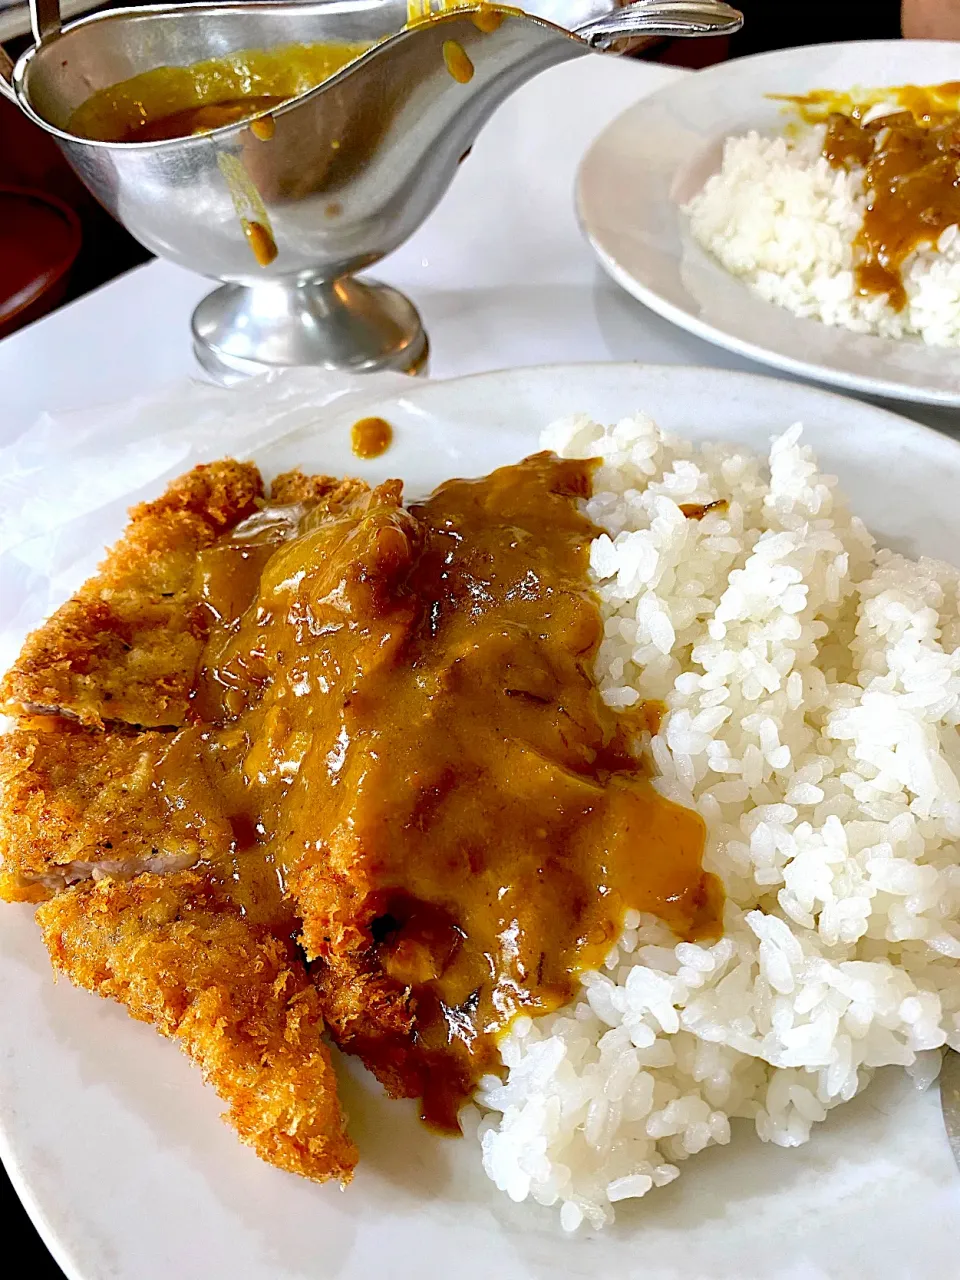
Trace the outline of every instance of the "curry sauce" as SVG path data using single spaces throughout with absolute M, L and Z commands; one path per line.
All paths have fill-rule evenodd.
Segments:
M 659 726 L 660 703 L 623 720 L 603 703 L 592 674 L 603 623 L 587 579 L 590 542 L 597 531 L 579 508 L 590 491 L 592 464 L 541 454 L 479 480 L 454 480 L 407 510 L 394 481 L 320 511 L 307 503 L 268 507 L 199 554 L 198 595 L 210 633 L 191 705 L 194 723 L 174 734 L 154 767 L 154 786 L 181 824 L 224 824 L 230 855 L 207 861 L 208 875 L 246 916 L 297 939 L 310 959 L 334 1037 L 378 1073 L 392 1093 L 422 1098 L 423 1118 L 448 1132 L 481 1074 L 498 1068 L 497 1039 L 518 1013 L 545 1014 L 572 999 L 582 971 L 601 966 L 630 908 L 657 914 L 683 939 L 719 934 L 723 893 L 701 866 L 705 827 L 697 814 L 663 799 L 634 748 L 635 734 Z
M 362 459 L 371 459 L 381 456 L 389 447 L 393 438 L 393 429 L 389 422 L 379 416 L 363 418 L 354 423 L 351 429 L 351 446 L 353 454 Z
M 184 67 L 162 66 L 134 76 L 93 94 L 74 111 L 67 125 L 71 132 L 85 138 L 113 142 L 152 142 L 206 133 L 270 111 L 297 96 L 318 86 L 369 48 L 367 44 L 301 44 L 266 50 L 246 50 Z M 255 136 L 269 141 L 270 125 L 256 128 Z
M 141 119 L 131 124 L 117 141 L 151 142 L 185 137 L 208 132 L 234 124 L 282 105 L 287 99 L 281 96 L 264 94 L 224 100 L 187 107 L 155 117 L 145 110 Z
M 854 242 L 856 284 L 861 295 L 887 295 L 890 305 L 899 312 L 908 302 L 901 271 L 908 257 L 921 247 L 935 244 L 942 232 L 960 222 L 960 82 L 927 87 L 907 86 L 879 91 L 859 97 L 822 91 L 792 100 L 806 120 L 827 125 L 822 153 L 834 169 L 862 168 L 867 202 L 862 224 Z M 876 108 L 887 104 L 891 109 L 878 115 Z

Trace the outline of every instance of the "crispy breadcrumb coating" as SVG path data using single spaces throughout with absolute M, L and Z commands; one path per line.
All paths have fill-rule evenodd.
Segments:
M 7 711 L 20 715 L 14 731 L 0 738 L 0 898 L 43 902 L 37 915 L 56 970 L 84 988 L 112 998 L 180 1043 L 228 1104 L 227 1119 L 263 1159 L 315 1180 L 349 1180 L 357 1157 L 340 1112 L 318 993 L 295 941 L 298 924 L 271 867 L 235 814 L 244 786 L 242 760 L 251 743 L 235 730 L 224 730 L 213 753 L 192 703 L 211 627 L 233 625 L 203 603 L 205 558 L 218 539 L 264 507 L 262 480 L 255 466 L 229 461 L 197 468 L 173 483 L 161 498 L 133 509 L 127 531 L 92 579 L 26 642 L 17 663 L 0 685 Z M 304 507 L 313 523 L 340 514 L 367 489 L 365 484 L 293 472 L 276 479 L 272 502 Z M 292 535 L 301 516 L 295 513 L 287 533 L 283 521 L 268 529 L 268 542 Z M 228 770 L 234 790 L 217 787 L 203 770 Z
M 322 475 L 308 475 L 296 468 L 277 476 L 271 484 L 270 501 L 282 504 L 309 502 L 320 507 L 325 513 L 346 507 L 355 499 L 368 490 L 366 483 L 360 480 L 349 478 L 343 479 Z
M 109 552 L 97 573 L 41 627 L 28 636 L 16 664 L 0 683 L 0 703 L 9 715 L 24 709 L 61 712 L 96 727 L 110 720 L 149 727 L 183 724 L 205 634 L 205 620 L 196 603 L 195 572 L 197 552 L 255 510 L 264 488 L 256 466 L 228 460 L 195 468 L 172 484 L 160 499 L 134 507 L 126 534 Z
M 251 924 L 225 904 L 200 871 L 186 871 L 165 875 L 144 874 L 129 882 L 110 879 L 76 885 L 38 908 L 37 917 L 55 968 L 79 986 L 122 1003 L 133 1017 L 152 1023 L 161 1033 L 178 1041 L 229 1107 L 228 1119 L 241 1138 L 269 1163 L 312 1179 L 349 1181 L 358 1155 L 346 1133 L 329 1054 L 321 1038 L 323 1026 L 317 994 L 292 942 Z
M 145 870 L 178 870 L 228 854 L 234 834 L 214 789 L 170 785 L 165 791 L 153 785 L 161 768 L 171 773 L 176 751 L 192 757 L 189 729 L 180 735 L 150 731 L 95 731 L 55 716 L 22 717 L 13 731 L 0 737 L 0 855 L 5 875 L 0 880 L 0 898 L 34 900 L 94 873 L 129 875 Z
M 197 693 L 208 662 L 237 646 L 241 670 L 256 670 L 262 643 L 255 625 L 248 655 L 240 622 L 258 579 L 236 573 L 236 545 L 252 547 L 253 567 L 298 531 L 312 534 L 314 562 L 304 584 L 315 614 L 331 611 L 329 622 L 390 607 L 416 548 L 418 527 L 402 510 L 398 481 L 371 492 L 364 482 L 290 471 L 274 479 L 268 503 L 254 466 L 225 462 L 194 469 L 157 501 L 134 508 L 127 532 L 92 579 L 29 640 L 1 688 L 11 711 L 21 712 L 16 729 L 0 740 L 0 898 L 43 902 L 37 915 L 55 967 L 80 986 L 116 1000 L 183 1046 L 229 1105 L 229 1120 L 265 1160 L 312 1178 L 348 1178 L 357 1158 L 337 1104 L 336 1084 L 323 1043 L 324 1007 L 335 1039 L 363 1056 L 375 1046 L 373 1067 L 392 1093 L 410 1092 L 408 1063 L 414 1013 L 409 988 L 385 976 L 371 954 L 365 878 L 347 857 L 292 867 L 292 891 L 285 897 L 273 866 L 283 858 L 245 820 L 250 779 L 269 773 L 262 749 L 283 720 L 282 709 L 264 717 L 252 701 L 250 728 L 242 718 L 216 728 Z M 388 652 L 387 632 L 351 627 L 346 645 L 332 653 L 339 674 Z M 338 732 L 339 702 L 317 712 L 314 739 Z M 323 954 L 311 977 L 294 939 L 299 935 L 311 959 Z M 283 662 L 283 638 L 266 656 Z M 219 594 L 209 595 L 211 573 L 218 577 Z

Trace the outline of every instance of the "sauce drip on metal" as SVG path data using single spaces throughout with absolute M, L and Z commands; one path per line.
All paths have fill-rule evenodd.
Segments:
M 475 70 L 473 63 L 459 42 L 452 40 L 448 40 L 443 42 L 442 51 L 445 65 L 451 77 L 459 83 L 466 84 L 472 79 Z
M 307 952 L 336 1038 L 378 1073 L 392 1093 L 422 1098 L 423 1118 L 447 1132 L 482 1073 L 498 1070 L 497 1038 L 518 1013 L 543 1014 L 571 1000 L 582 972 L 602 965 L 630 907 L 657 914 L 683 939 L 720 934 L 722 891 L 701 865 L 705 829 L 699 816 L 662 798 L 634 749 L 634 735 L 658 727 L 661 704 L 638 707 L 628 723 L 603 703 L 592 674 L 603 623 L 587 579 L 590 542 L 597 532 L 578 505 L 590 493 L 592 464 L 541 454 L 479 480 L 454 480 L 408 511 L 400 505 L 397 481 L 358 497 L 332 516 L 301 506 L 268 508 L 201 554 L 200 595 L 212 629 L 193 703 L 197 724 L 174 737 L 158 777 L 181 816 L 214 787 L 233 828 L 235 857 L 215 874 L 251 913 L 288 932 L 295 927 L 284 888 L 295 898 Z M 412 1025 L 392 1032 L 363 1007 L 370 992 L 409 1003 Z M 359 1029 L 343 1014 L 345 1000 L 357 1004 Z
M 242 228 L 252 252 L 258 264 L 264 268 L 275 260 L 278 254 L 278 248 L 271 231 L 259 221 L 242 219 Z

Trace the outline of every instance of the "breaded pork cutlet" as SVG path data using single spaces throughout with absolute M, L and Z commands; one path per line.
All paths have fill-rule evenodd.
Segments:
M 328 520 L 341 521 L 334 542 L 352 528 L 343 513 L 367 492 L 364 484 L 289 473 L 276 481 L 270 506 L 254 466 L 228 462 L 197 468 L 173 484 L 161 500 L 133 509 L 131 526 L 93 579 L 26 642 L 21 657 L 2 683 L 8 711 L 20 713 L 16 728 L 0 742 L 0 898 L 45 901 L 37 913 L 55 967 L 79 985 L 115 999 L 182 1045 L 229 1104 L 229 1121 L 265 1160 L 315 1179 L 348 1179 L 356 1159 L 339 1107 L 317 992 L 295 941 L 299 924 L 282 892 L 273 853 L 263 848 L 255 817 L 263 788 L 254 761 L 269 759 L 273 732 L 251 713 L 247 726 L 198 723 L 197 690 L 207 654 L 222 643 L 256 593 L 260 570 L 277 547 L 306 524 L 315 532 Z
M 21 717 L 15 729 L 0 738 L 0 898 L 39 901 L 69 884 L 97 875 L 133 876 L 143 871 L 177 870 L 225 857 L 231 850 L 235 834 L 215 788 L 189 783 L 194 769 L 177 774 L 177 757 L 196 761 L 196 744 L 189 729 L 178 734 L 128 729 L 94 730 L 56 716 Z M 156 781 L 165 774 L 170 782 L 164 789 Z
M 703 823 L 657 794 L 614 711 L 605 705 L 591 673 L 604 628 L 586 578 L 593 528 L 579 507 L 590 492 L 592 463 L 540 454 L 479 480 L 451 481 L 413 509 L 404 508 L 400 481 L 367 486 L 289 472 L 264 504 L 256 472 L 228 463 L 176 483 L 173 498 L 135 511 L 133 528 L 94 581 L 30 640 L 6 687 L 15 705 L 57 707 L 75 720 L 24 716 L 0 758 L 6 782 L 0 808 L 1 893 L 14 897 L 50 893 L 37 911 L 55 966 L 80 985 L 116 999 L 183 1045 L 228 1102 L 237 1131 L 269 1161 L 315 1178 L 348 1176 L 353 1160 L 320 1036 L 325 1021 L 337 1043 L 366 1062 L 392 1094 L 421 1098 L 424 1117 L 451 1131 L 480 1076 L 501 1066 L 496 1037 L 521 1009 L 533 1015 L 562 1007 L 575 993 L 578 972 L 603 964 L 627 907 L 656 913 L 682 937 L 712 936 L 723 894 L 702 871 Z M 167 649 L 161 619 L 175 610 Z
M 225 727 L 200 721 L 178 730 L 138 730 L 121 722 L 98 728 L 54 715 L 21 716 L 14 731 L 0 738 L 0 854 L 0 896 L 36 900 L 67 884 L 98 874 L 129 876 L 144 871 L 176 870 L 230 856 L 237 842 L 237 819 L 265 818 L 279 797 L 264 783 L 271 766 L 270 742 L 276 740 L 279 707 L 268 720 L 259 707 L 262 684 L 248 685 L 249 714 Z M 354 529 L 355 520 L 341 525 L 352 501 L 366 495 L 366 485 L 288 473 L 274 486 L 294 518 L 312 522 L 316 567 L 325 592 L 334 592 L 342 566 L 337 557 L 337 544 Z M 286 670 L 271 671 L 270 662 L 284 660 L 283 649 L 259 659 L 269 679 L 285 680 Z M 253 543 L 253 550 L 269 552 L 282 542 L 282 526 L 269 525 L 270 541 Z M 237 545 L 230 539 L 224 576 L 229 584 L 235 581 Z M 105 669 L 97 668 L 85 679 L 84 694 L 97 696 Z M 227 616 L 219 641 L 230 641 L 235 620 Z M 253 625 L 253 649 L 261 644 L 261 626 Z M 240 667 L 251 668 L 251 654 L 238 653 Z M 356 547 L 352 546 L 347 559 L 363 566 Z M 281 793 L 287 784 L 283 777 L 274 779 Z M 253 532 L 258 539 L 265 533 L 261 522 Z M 201 555 L 215 553 L 223 544 L 215 544 Z M 189 684 L 191 695 L 198 680 L 194 673 Z M 239 629 L 240 649 L 247 632 Z M 274 507 L 261 513 L 271 519 Z
M 94 876 L 134 876 L 238 860 L 239 874 L 266 855 L 288 876 L 297 925 L 311 960 L 321 960 L 316 979 L 339 1037 L 354 1050 L 367 1041 L 409 1041 L 414 1010 L 408 986 L 385 976 L 372 949 L 370 879 L 361 862 L 332 858 L 327 828 L 349 818 L 330 789 L 329 760 L 335 757 L 356 691 L 380 666 L 389 669 L 421 609 L 405 584 L 419 553 L 419 525 L 401 506 L 401 486 L 392 482 L 370 492 L 364 484 L 290 472 L 274 481 L 269 505 L 220 539 L 193 551 L 193 577 L 182 567 L 180 605 L 199 611 L 201 599 L 215 606 L 182 681 L 181 703 L 198 722 L 176 731 L 138 730 L 128 725 L 85 726 L 57 716 L 24 716 L 0 748 L 1 895 L 36 900 Z M 79 718 L 91 704 L 104 712 L 110 664 L 92 663 L 64 707 Z M 256 558 L 249 582 L 236 551 L 247 539 Z M 377 1071 L 396 1092 L 400 1079 L 380 1053 Z M 156 688 L 143 684 L 140 707 L 155 699 Z M 136 572 L 129 534 L 125 541 L 128 571 Z M 287 551 L 281 545 L 295 531 L 304 536 Z M 128 634 L 135 650 L 141 641 L 135 625 Z M 307 858 L 294 851 L 305 843 L 314 852 Z M 280 553 L 268 565 L 261 551 Z
M 316 992 L 292 941 L 246 921 L 199 872 L 188 871 L 161 876 L 146 873 L 132 881 L 106 880 L 85 883 L 61 893 L 36 912 L 54 967 L 77 985 L 122 1003 L 133 1017 L 148 1022 L 181 1045 L 229 1107 L 229 1122 L 259 1156 L 278 1167 L 313 1179 L 349 1181 L 358 1158 L 338 1103 L 335 1076 L 321 1035 L 323 1024 Z
M 128 530 L 103 561 L 99 572 L 27 639 L 16 662 L 0 683 L 0 708 L 12 716 L 22 711 L 56 712 L 95 727 L 114 721 L 142 727 L 179 727 L 188 720 L 202 656 L 212 628 L 234 622 L 234 617 L 219 617 L 205 590 L 203 555 L 215 556 L 215 548 L 231 530 L 265 551 L 297 531 L 296 510 L 288 518 L 264 522 L 256 517 L 265 503 L 263 481 L 255 465 L 228 460 L 197 467 L 172 483 L 160 499 L 132 508 Z M 278 476 L 271 487 L 270 503 L 308 507 L 316 520 L 338 514 L 368 487 L 360 481 L 306 475 L 296 470 Z M 239 613 L 249 601 L 242 593 L 228 604 Z M 252 517 L 248 534 L 242 525 Z
M 90 726 L 113 720 L 146 727 L 182 725 L 206 632 L 206 617 L 197 606 L 196 571 L 198 552 L 255 510 L 264 490 L 258 470 L 253 464 L 228 461 L 197 467 L 171 484 L 160 499 L 132 508 L 127 532 L 108 554 L 97 573 L 41 627 L 28 637 L 15 664 L 0 683 L 0 701 L 8 715 L 21 709 L 63 712 Z
M 580 780 L 560 729 L 546 759 L 521 744 L 557 700 L 557 676 L 533 639 L 522 640 L 522 669 L 513 667 L 527 611 L 538 625 L 542 609 L 526 578 L 548 530 L 573 517 L 572 494 L 550 491 L 536 464 L 489 492 L 463 482 L 449 511 L 441 498 L 427 519 L 404 509 L 399 481 L 376 487 L 289 472 L 273 485 L 272 502 L 216 537 L 177 553 L 178 608 L 197 618 L 188 651 L 175 630 L 176 681 L 140 682 L 137 715 L 144 723 L 189 720 L 183 727 L 159 732 L 104 722 L 116 673 L 94 635 L 84 651 L 98 655 L 61 698 L 62 708 L 90 725 L 25 717 L 1 754 L 4 892 L 9 897 L 55 894 L 39 913 L 56 965 L 81 985 L 113 996 L 183 1041 L 228 1098 L 234 1076 L 217 1076 L 206 1047 L 221 1034 L 208 1021 L 234 1025 L 219 1003 L 247 999 L 244 972 L 225 958 L 230 946 L 260 964 L 268 935 L 289 954 L 295 938 L 312 968 L 309 1008 L 319 1034 L 322 1014 L 340 1046 L 360 1056 L 393 1094 L 424 1096 L 449 1065 L 447 1016 L 469 1018 L 475 974 L 447 984 L 457 1001 L 438 1021 L 434 982 L 459 948 L 456 891 L 463 877 L 484 878 L 484 849 L 495 845 L 503 812 L 520 829 L 526 805 L 515 778 L 532 776 L 564 812 L 597 802 L 597 789 Z M 490 583 L 491 549 L 471 551 L 470 520 L 502 530 L 517 562 Z M 190 995 L 191 952 L 198 947 L 224 962 L 217 1003 Z M 472 689 L 502 733 L 489 759 L 474 730 Z M 126 643 L 135 654 L 151 647 L 151 619 L 130 603 Z M 143 545 L 129 534 L 107 565 L 123 560 L 130 582 L 142 580 Z M 516 602 L 478 632 L 492 590 Z M 469 1063 L 436 1091 L 454 1101 L 465 1093 Z M 171 990 L 192 1009 L 187 1023 L 169 1015 Z M 261 1110 L 272 1116 L 271 1085 L 259 1080 Z M 569 629 L 575 645 L 583 628 L 574 599 Z M 525 528 L 523 502 L 546 515 Z M 426 1004 L 432 1008 L 430 1045 L 424 1040 Z M 43 650 L 43 629 L 27 643 Z M 239 934 L 257 928 L 256 946 Z M 453 1124 L 449 1106 L 434 1118 Z M 154 963 L 158 945 L 170 962 Z M 212 959 L 203 981 L 217 977 Z

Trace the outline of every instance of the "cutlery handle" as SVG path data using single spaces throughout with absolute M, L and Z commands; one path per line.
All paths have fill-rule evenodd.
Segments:
M 43 41 L 52 39 L 59 35 L 61 28 L 61 18 L 59 0 L 30 0 L 31 27 L 36 44 L 40 45 Z

